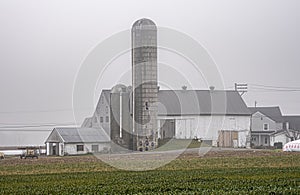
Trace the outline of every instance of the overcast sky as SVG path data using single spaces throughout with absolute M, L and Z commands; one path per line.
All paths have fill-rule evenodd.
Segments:
M 249 92 L 243 96 L 247 104 L 252 107 L 257 100 L 259 106 L 280 106 L 283 114 L 300 114 L 300 91 L 268 91 L 251 88 L 251 84 L 268 85 L 278 87 L 288 87 L 300 89 L 300 47 L 300 0 L 282 0 L 209 0 L 205 1 L 197 0 L 149 0 L 90 1 L 58 0 L 45 1 L 19 0 L 0 0 L 0 6 L 0 103 L 0 123 L 4 124 L 51 123 L 66 123 L 74 121 L 72 113 L 72 91 L 75 78 L 82 62 L 93 48 L 111 35 L 130 28 L 134 21 L 144 17 L 152 19 L 159 26 L 171 28 L 187 34 L 203 45 L 208 51 L 216 63 L 224 80 L 225 86 L 232 89 L 235 82 L 242 83 L 249 83 Z M 93 108 L 82 108 L 87 117 L 93 113 Z M 124 63 L 130 65 L 130 60 Z

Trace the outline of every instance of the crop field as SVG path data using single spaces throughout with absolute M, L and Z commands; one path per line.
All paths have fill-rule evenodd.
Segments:
M 129 171 L 119 170 L 104 163 L 92 155 L 80 156 L 56 157 L 44 157 L 37 159 L 20 159 L 13 157 L 4 159 L 0 161 L 0 194 L 177 194 L 269 194 L 300 194 L 300 153 L 286 153 L 279 151 L 268 151 L 236 150 L 234 151 L 211 151 L 204 156 L 200 157 L 196 153 L 190 152 L 185 153 L 175 160 L 166 165 L 155 170 L 147 171 Z

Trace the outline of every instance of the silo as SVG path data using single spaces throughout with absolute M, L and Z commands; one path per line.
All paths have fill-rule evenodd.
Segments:
M 157 146 L 157 95 L 158 91 L 157 76 L 157 28 L 154 22 L 148 19 L 140 19 L 133 24 L 131 32 L 132 36 L 132 66 L 133 108 L 133 132 L 135 136 L 134 141 L 137 148 L 136 149 L 141 151 L 145 151 L 153 149 Z
M 110 96 L 110 115 L 111 121 L 110 119 L 111 134 L 110 132 L 112 142 L 117 145 L 122 146 L 122 148 L 118 147 L 117 146 L 117 150 L 119 150 L 123 148 L 132 150 L 132 119 L 130 113 L 130 103 L 131 87 L 126 87 L 125 85 L 119 84 L 118 84 L 111 89 Z M 112 147 L 112 151 L 114 151 L 114 147 Z

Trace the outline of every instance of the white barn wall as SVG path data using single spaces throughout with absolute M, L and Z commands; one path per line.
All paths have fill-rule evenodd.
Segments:
M 99 152 L 103 151 L 104 147 L 105 148 L 109 149 L 110 147 L 110 143 L 76 143 L 72 144 L 64 144 L 64 154 L 74 155 L 79 154 L 86 154 L 90 152 L 92 152 L 92 145 L 98 145 L 99 147 Z M 77 151 L 77 145 L 84 145 L 84 151 Z
M 205 140 L 213 140 L 213 145 L 215 145 L 218 138 L 218 134 L 220 130 L 228 131 L 232 130 L 239 131 L 239 138 L 238 147 L 246 147 L 246 141 L 250 131 L 250 120 L 251 120 L 250 116 L 159 116 L 158 119 L 175 119 L 175 138 L 180 139 L 192 139 L 196 137 Z M 160 131 L 159 134 L 160 136 Z
M 97 128 L 102 127 L 110 137 L 110 106 L 109 102 L 105 96 L 105 93 L 111 93 L 103 90 L 100 96 L 96 108 L 92 117 L 90 117 L 86 118 L 82 124 L 82 127 L 91 128 Z M 100 120 L 101 116 L 103 121 Z M 108 116 L 108 122 L 106 119 Z
M 92 118 L 92 127 L 96 128 L 98 127 L 102 127 L 110 137 L 110 107 L 109 103 L 105 97 L 104 92 L 102 92 L 100 97 L 99 100 L 97 107 Z M 100 119 L 102 116 L 103 121 L 101 123 Z M 106 118 L 107 116 L 109 120 L 107 121 L 106 122 Z

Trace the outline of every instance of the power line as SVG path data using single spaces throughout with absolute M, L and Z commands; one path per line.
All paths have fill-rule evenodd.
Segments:
M 63 123 L 61 124 L 44 124 L 28 125 L 12 125 L 0 126 L 0 129 L 4 129 L 19 128 L 26 128 L 41 127 L 45 127 L 60 126 L 73 126 L 76 124 L 72 123 Z
M 52 125 L 61 124 L 71 124 L 73 123 L 74 125 L 74 122 L 57 123 L 52 122 L 42 123 L 33 123 L 35 122 L 31 123 L 1 123 L 0 121 L 0 125 L 13 125 L 22 126 L 33 125 L 37 125 L 52 124 L 50 125 L 54 124 Z
M 56 112 L 71 111 L 75 110 L 73 109 L 69 108 L 71 109 L 61 109 L 45 110 L 28 110 L 12 111 L 6 111 L 0 112 L 0 114 L 7 114 L 22 113 L 41 113 Z M 79 110 L 85 110 L 92 109 L 92 107 L 88 108 L 83 108 Z
M 26 132 L 32 132 L 30 133 L 35 132 L 48 132 L 52 131 L 52 129 L 48 130 L 50 129 L 38 129 L 34 130 L 30 129 L 31 130 L 27 129 L 10 129 L 4 130 L 6 129 L 0 129 L 0 132 L 15 132 L 16 131 L 21 132 L 19 131 Z
M 258 93 L 262 93 L 279 92 L 300 92 L 300 88 L 298 87 L 290 87 L 292 86 L 287 87 L 270 85 L 256 84 L 251 83 L 250 86 L 250 92 Z
M 286 87 L 282 86 L 277 86 L 269 85 L 255 84 L 248 84 L 251 85 L 258 87 L 267 88 L 283 89 L 300 90 L 300 87 L 289 87 L 291 86 L 288 87 L 284 86 Z
M 271 91 L 276 92 L 300 92 L 300 88 L 299 90 L 293 89 L 273 89 L 263 88 L 255 87 L 251 87 L 249 91 L 264 92 L 273 92 Z
M 241 96 L 248 91 L 248 84 L 242 83 L 235 83 L 234 85 L 235 91 L 239 92 L 239 93 Z

